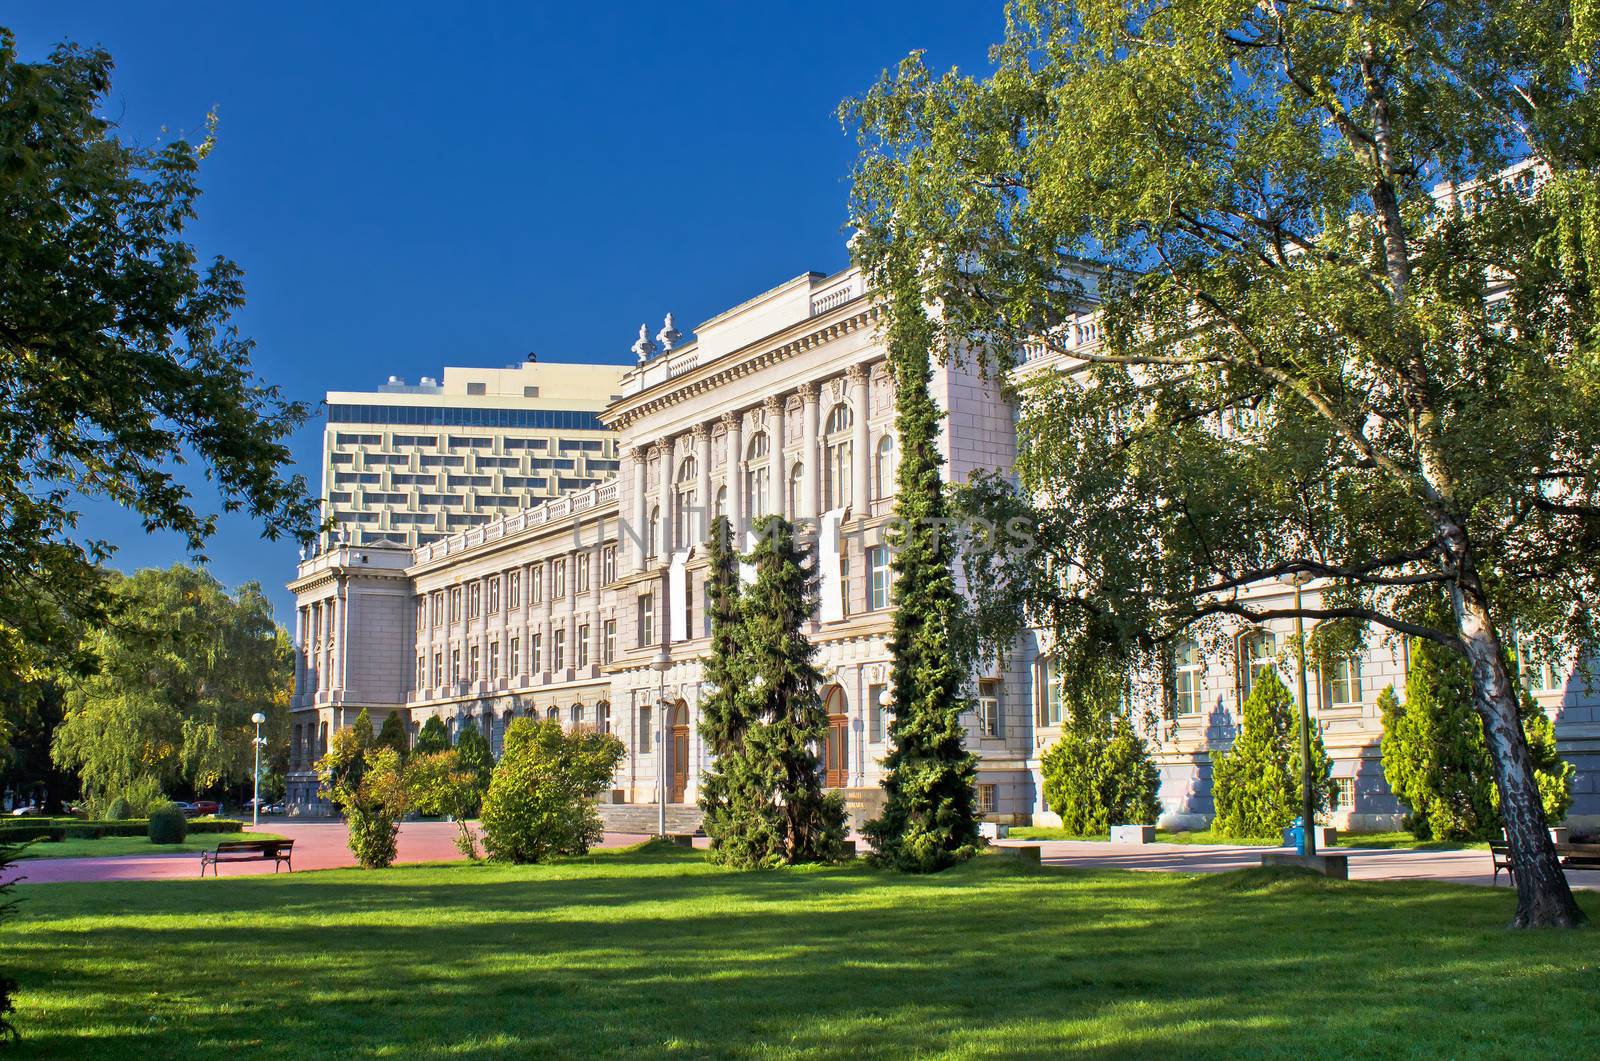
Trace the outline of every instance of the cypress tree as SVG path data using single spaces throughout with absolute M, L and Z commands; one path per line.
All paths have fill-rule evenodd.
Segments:
M 733 829 L 739 833 L 741 860 L 755 865 L 838 859 L 846 821 L 841 797 L 823 790 L 818 748 L 826 738 L 827 723 L 821 692 L 823 678 L 815 663 L 816 648 L 803 631 L 817 607 L 816 579 L 788 521 L 772 515 L 758 525 L 758 543 L 750 558 L 756 569 L 755 581 L 743 595 L 741 629 L 747 678 L 741 689 L 746 715 L 743 755 L 734 757 L 730 780 Z
M 448 750 L 452 747 L 448 731 L 441 718 L 435 715 L 430 717 L 423 723 L 411 753 L 417 755 L 430 754 L 441 751 Z
M 1228 752 L 1212 752 L 1212 783 L 1215 811 L 1212 829 L 1224 837 L 1253 838 L 1276 836 L 1301 814 L 1301 773 L 1298 711 L 1290 694 L 1273 668 L 1262 672 L 1243 708 L 1242 732 Z M 1313 724 L 1311 743 L 1315 806 L 1319 813 L 1330 809 L 1332 801 L 1331 765 L 1318 728 Z
M 391 711 L 380 728 L 375 739 L 375 747 L 391 747 L 404 760 L 409 752 L 409 741 L 400 711 Z
M 374 729 L 368 709 L 364 706 L 359 712 L 352 726 L 354 732 L 357 749 L 364 751 L 373 747 L 375 738 Z
M 899 453 L 894 519 L 889 532 L 893 581 L 892 714 L 888 732 L 890 750 L 884 761 L 886 801 L 883 813 L 864 828 L 880 862 L 913 872 L 935 872 L 971 857 L 978 845 L 974 758 L 966 749 L 960 716 L 966 706 L 964 690 L 968 667 L 954 628 L 961 606 L 954 579 L 952 536 L 944 525 L 947 512 L 937 441 L 941 413 L 930 394 L 935 334 L 922 303 L 917 268 L 898 261 L 885 277 L 893 292 L 886 303 L 888 362 L 896 393 L 896 428 Z
M 476 776 L 478 792 L 487 791 L 495 765 L 490 745 L 478 725 L 464 725 L 457 740 L 456 749 L 461 768 Z M 473 806 L 471 813 L 476 814 L 479 808 Z
M 732 546 L 730 521 L 720 515 L 714 522 L 707 542 L 708 568 L 706 605 L 711 620 L 710 651 L 703 664 L 703 679 L 708 691 L 700 701 L 702 739 L 712 752 L 712 760 L 702 778 L 699 801 L 715 861 L 746 863 L 747 855 L 736 834 L 742 816 L 735 813 L 733 784 L 745 774 L 744 745 L 749 723 L 744 692 L 738 557 Z M 764 854 L 770 845 L 764 841 L 757 845 Z
M 1116 824 L 1155 824 L 1159 815 L 1159 772 L 1146 742 L 1136 728 L 1129 710 L 1122 703 L 1120 685 L 1111 674 L 1074 693 L 1069 700 L 1069 715 L 1060 739 L 1041 756 L 1041 773 L 1046 804 L 1061 818 L 1064 829 L 1079 836 L 1103 833 Z

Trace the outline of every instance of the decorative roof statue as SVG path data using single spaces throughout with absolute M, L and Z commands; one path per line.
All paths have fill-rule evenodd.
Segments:
M 637 357 L 639 365 L 645 363 L 657 352 L 657 345 L 648 337 L 648 325 L 641 323 L 639 330 L 639 335 L 638 339 L 631 348 Z
M 663 328 L 656 336 L 664 351 L 670 352 L 682 338 L 682 333 L 675 328 L 673 314 L 669 312 L 666 315 Z

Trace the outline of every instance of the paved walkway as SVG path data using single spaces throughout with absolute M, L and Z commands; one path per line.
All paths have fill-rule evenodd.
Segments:
M 1161 844 L 1138 846 L 1076 841 L 1040 841 L 1042 862 L 1047 865 L 1193 873 L 1216 873 L 1260 865 L 1261 852 L 1275 849 L 1250 846 Z M 1488 850 L 1425 851 L 1397 849 L 1334 848 L 1331 852 L 1349 856 L 1349 875 L 1351 880 L 1428 880 L 1487 886 L 1494 883 L 1492 859 Z M 1574 888 L 1600 890 L 1600 871 L 1570 871 L 1567 878 Z M 1013 846 L 1031 843 L 1023 840 L 1003 840 L 1000 846 Z M 1506 886 L 1506 875 L 1502 872 L 1499 883 Z
M 165 854 L 107 857 L 29 859 L 17 864 L 7 876 L 24 878 L 24 883 L 82 882 L 195 878 L 199 876 L 199 855 L 196 851 Z M 346 827 L 342 821 L 305 821 L 263 820 L 258 831 L 294 839 L 293 864 L 295 871 L 354 867 L 355 863 L 348 848 Z M 397 863 L 456 861 L 463 859 L 453 844 L 458 827 L 448 822 L 408 822 L 400 827 Z M 273 873 L 271 863 L 224 864 L 220 869 L 221 877 Z M 599 847 L 627 846 L 649 837 L 607 833 Z

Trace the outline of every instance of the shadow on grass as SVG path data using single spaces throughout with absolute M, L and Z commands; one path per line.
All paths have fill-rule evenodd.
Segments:
M 1201 1056 L 1322 1053 L 1569 1053 L 1584 1048 L 1594 960 L 1588 934 L 1509 934 L 1509 894 L 1425 884 L 1349 884 L 1262 868 L 1206 877 L 1032 868 L 996 856 L 929 878 L 901 877 L 858 866 L 738 874 L 709 865 L 699 851 L 653 845 L 537 867 L 470 866 L 327 872 L 223 881 L 41 886 L 29 892 L 22 919 L 8 934 L 9 961 L 24 984 L 22 1056 L 115 1056 L 248 1051 L 273 1056 L 628 1054 L 677 1050 L 692 1054 L 1173 1053 Z

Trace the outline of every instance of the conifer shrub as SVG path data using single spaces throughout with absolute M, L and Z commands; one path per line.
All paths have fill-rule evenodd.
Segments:
M 126 820 L 131 816 L 127 800 L 121 796 L 116 796 L 107 803 L 102 813 L 103 820 L 117 822 Z
M 488 740 L 478 726 L 470 725 L 463 728 L 454 747 L 462 769 L 471 772 L 476 778 L 475 791 L 480 795 L 486 791 L 491 779 L 495 763 Z M 479 801 L 473 801 L 467 811 L 467 817 L 476 816 L 480 811 Z
M 387 715 L 374 740 L 374 746 L 393 748 L 403 761 L 410 751 L 408 737 L 402 711 L 394 710 Z
M 411 749 L 411 754 L 422 755 L 450 749 L 452 746 L 448 730 L 441 718 L 437 715 L 428 717 L 420 728 L 417 739 Z
M 1060 739 L 1041 757 L 1041 772 L 1046 805 L 1061 817 L 1063 829 L 1080 836 L 1107 832 L 1115 824 L 1154 824 L 1159 816 L 1159 773 L 1149 748 L 1113 688 L 1098 688 L 1068 700 L 1068 716 Z
M 188 835 L 188 822 L 180 808 L 175 803 L 167 802 L 154 806 L 149 812 L 147 833 L 151 842 L 157 844 L 173 844 L 182 843 Z
M 1274 669 L 1265 670 L 1258 678 L 1243 708 L 1242 731 L 1228 752 L 1212 752 L 1212 790 L 1216 813 L 1211 826 L 1218 835 L 1233 838 L 1275 838 L 1300 815 L 1302 807 L 1298 712 L 1291 696 Z M 1315 811 L 1320 815 L 1332 807 L 1333 788 L 1330 763 L 1320 733 L 1313 720 L 1311 739 Z
M 1445 841 L 1498 839 L 1502 824 L 1492 762 L 1478 713 L 1473 705 L 1471 673 L 1464 659 L 1440 645 L 1420 640 L 1413 643 L 1403 702 L 1390 686 L 1378 697 L 1384 731 L 1380 747 L 1385 778 L 1393 794 L 1405 807 L 1404 827 L 1419 839 Z M 1519 700 L 1522 724 L 1547 822 L 1561 822 L 1571 802 L 1573 767 L 1557 754 L 1553 724 L 1525 690 Z
M 558 721 L 517 718 L 506 729 L 502 757 L 494 769 L 483 803 L 481 821 L 485 851 L 491 860 L 518 863 L 536 863 L 561 855 L 582 855 L 603 837 L 603 825 L 594 802 L 610 785 L 626 750 L 615 735 L 583 730 L 565 731 Z

